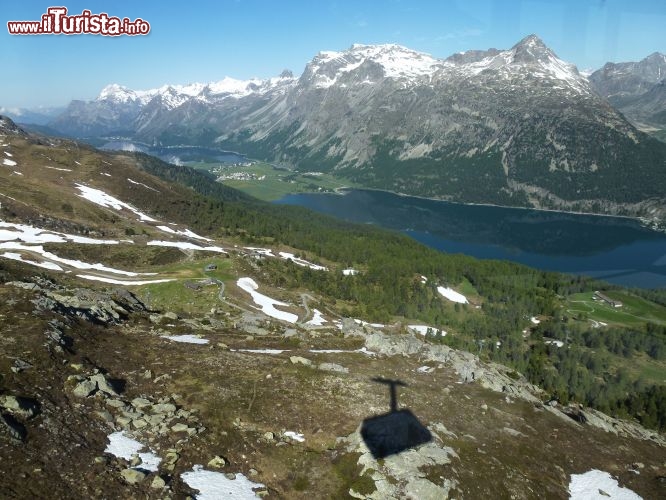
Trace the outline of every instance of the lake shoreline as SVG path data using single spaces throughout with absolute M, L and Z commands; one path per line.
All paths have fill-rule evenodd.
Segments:
M 584 212 L 569 210 L 514 206 L 489 203 L 459 202 L 441 198 L 435 198 L 392 191 L 384 189 L 364 187 L 355 188 L 343 186 L 334 190 L 332 194 L 345 195 L 344 191 L 369 191 L 392 194 L 400 197 L 411 198 L 430 201 L 441 202 L 462 206 L 473 206 L 490 207 L 506 209 L 531 210 L 542 212 L 556 213 L 587 216 L 593 216 L 615 218 L 625 219 L 639 222 L 648 229 L 658 232 L 665 232 L 645 226 L 646 222 L 644 218 L 637 216 L 633 216 L 609 214 L 603 214 L 591 212 Z M 313 191 L 311 194 L 321 194 Z M 290 193 L 295 195 L 305 193 Z

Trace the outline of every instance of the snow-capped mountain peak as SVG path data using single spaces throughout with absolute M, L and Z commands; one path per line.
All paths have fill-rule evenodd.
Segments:
M 330 51 L 322 51 L 307 65 L 304 74 L 304 78 L 318 88 L 327 88 L 339 82 L 340 78 L 364 65 L 368 68 L 361 83 L 372 83 L 377 80 L 384 78 L 415 80 L 425 77 L 430 77 L 438 68 L 442 66 L 442 62 L 427 54 L 418 52 L 396 44 L 370 45 L 354 44 L 348 50 L 340 52 Z
M 508 50 L 498 51 L 491 49 L 485 53 L 481 52 L 476 54 L 475 58 L 466 58 L 461 54 L 446 60 L 456 63 L 456 71 L 473 78 L 485 71 L 489 71 L 495 76 L 509 78 L 518 74 L 544 81 L 550 81 L 557 85 L 563 85 L 578 93 L 585 93 L 590 91 L 586 78 L 579 73 L 575 65 L 566 62 L 558 58 L 554 52 L 546 46 L 540 38 L 535 35 L 529 35 Z
M 137 91 L 116 83 L 112 83 L 104 87 L 95 100 L 99 102 L 108 102 L 116 104 L 133 104 L 144 105 L 158 93 L 160 89 L 153 89 L 145 91 Z
M 192 83 L 184 85 L 167 84 L 155 89 L 143 90 L 133 90 L 118 84 L 110 84 L 103 88 L 96 100 L 110 102 L 118 104 L 137 104 L 144 106 L 155 98 L 163 105 L 170 109 L 177 107 L 192 98 L 206 102 L 211 98 L 240 98 L 248 96 L 254 93 L 262 94 L 288 84 L 296 82 L 291 72 L 285 71 L 278 77 L 263 80 L 256 78 L 242 80 L 226 77 L 219 81 L 208 83 Z
M 124 86 L 115 83 L 107 85 L 103 88 L 97 97 L 97 101 L 106 100 L 111 100 L 115 102 L 125 102 L 132 101 L 136 99 L 136 93 L 132 90 Z

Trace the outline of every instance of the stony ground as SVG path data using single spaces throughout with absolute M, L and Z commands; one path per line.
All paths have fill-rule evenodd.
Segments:
M 429 345 L 409 335 L 378 333 L 345 321 L 345 334 L 336 329 L 285 328 L 239 310 L 242 304 L 225 303 L 205 317 L 181 317 L 172 311 L 148 311 L 139 299 L 125 292 L 88 290 L 15 273 L 13 283 L 0 285 L 0 483 L 4 498 L 183 498 L 198 493 L 185 483 L 182 475 L 199 463 L 207 469 L 244 476 L 262 485 L 257 494 L 274 498 L 566 498 L 570 475 L 596 468 L 608 472 L 645 498 L 660 498 L 666 486 L 666 454 L 663 437 L 608 420 L 602 429 L 572 420 L 557 409 L 542 405 L 538 392 L 521 380 L 513 380 L 503 368 L 483 365 L 471 355 Z M 410 410 L 433 438 L 421 447 L 375 460 L 358 433 L 364 419 L 389 412 L 389 389 L 375 378 L 401 380 L 397 393 L 397 407 Z M 138 458 L 121 459 L 105 452 L 110 434 L 120 430 L 147 446 L 162 459 L 158 471 L 145 473 Z M 177 343 L 160 336 L 177 332 L 202 336 L 209 344 Z M 266 349 L 285 350 L 279 354 L 240 351 Z M 340 349 L 348 352 L 316 353 L 312 349 Z M 372 354 L 356 351 L 365 345 Z M 253 323 L 252 336 L 244 328 Z

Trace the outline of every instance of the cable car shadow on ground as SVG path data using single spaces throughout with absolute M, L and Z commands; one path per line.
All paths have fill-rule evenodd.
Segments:
M 371 380 L 390 386 L 391 396 L 391 410 L 387 413 L 367 418 L 363 422 L 361 428 L 361 435 L 366 445 L 375 459 L 384 458 L 432 441 L 432 434 L 409 409 L 397 410 L 397 403 L 396 386 L 408 386 L 404 382 L 397 380 L 385 379 L 377 377 Z

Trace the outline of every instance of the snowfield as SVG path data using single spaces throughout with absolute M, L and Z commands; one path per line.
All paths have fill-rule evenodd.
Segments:
M 438 286 L 437 291 L 443 296 L 449 300 L 458 303 L 467 304 L 468 302 L 467 298 L 463 295 L 447 287 Z
M 0 256 L 11 260 L 15 260 L 23 262 L 32 265 L 43 268 L 58 271 L 64 271 L 63 268 L 56 264 L 51 262 L 45 261 L 40 262 L 24 259 L 21 254 L 10 252 L 6 252 Z
M 434 327 L 429 326 L 425 325 L 408 325 L 408 329 L 409 329 L 424 336 L 428 333 L 429 329 L 434 335 L 441 332 L 442 336 L 446 336 L 447 332 Z
M 72 170 L 71 169 L 54 167 L 50 166 L 44 166 L 44 168 L 55 170 L 57 171 L 72 172 Z
M 208 344 L 210 340 L 203 338 L 199 337 L 195 335 L 189 334 L 183 335 L 176 335 L 172 336 L 166 335 L 162 335 L 159 337 L 176 342 L 182 343 L 199 344 L 203 345 L 204 344 Z
M 370 351 L 365 347 L 360 348 L 355 350 L 330 349 L 310 349 L 309 352 L 316 354 L 323 354 L 344 353 L 358 353 L 363 354 L 367 356 L 375 356 L 376 352 Z
M 363 326 L 369 326 L 375 328 L 383 328 L 386 326 L 383 324 L 375 323 L 371 323 L 358 319 L 353 319 L 356 324 Z
M 139 451 L 147 447 L 135 440 L 125 435 L 122 431 L 112 433 L 108 436 L 109 444 L 104 451 L 124 460 L 131 460 L 133 454 L 138 454 L 142 462 L 139 466 L 133 468 L 145 470 L 152 472 L 157 472 L 161 460 L 158 456 L 151 452 L 147 452 L 139 453 Z
M 190 487 L 200 492 L 196 496 L 197 500 L 217 500 L 221 499 L 248 500 L 255 500 L 257 497 L 253 489 L 266 487 L 262 484 L 252 482 L 240 473 L 235 474 L 235 479 L 228 479 L 224 473 L 204 470 L 202 465 L 194 465 L 193 470 L 181 474 L 181 479 Z
M 303 259 L 296 257 L 294 254 L 286 252 L 279 252 L 280 257 L 286 260 L 289 260 L 296 264 L 304 267 L 308 267 L 314 270 L 320 270 L 327 271 L 328 269 L 327 267 L 314 264 Z
M 40 254 L 46 259 L 78 269 L 85 270 L 93 270 L 133 277 L 141 275 L 153 275 L 156 273 L 141 273 L 126 271 L 105 266 L 101 263 L 91 264 L 76 260 L 62 258 L 50 252 L 45 251 L 42 245 L 35 245 L 33 246 L 11 241 L 0 243 L 0 250 L 17 250 L 28 251 Z
M 570 500 L 642 500 L 642 498 L 630 489 L 626 488 L 620 487 L 617 480 L 613 479 L 609 473 L 594 469 L 583 474 L 572 474 L 569 486 Z
M 70 242 L 86 244 L 118 244 L 119 240 L 101 240 L 47 230 L 28 225 L 11 223 L 0 221 L 0 241 L 13 241 L 18 240 L 27 243 L 34 243 L 38 244 L 47 243 L 59 243 Z
M 77 274 L 76 276 L 80 278 L 112 284 L 115 284 L 129 286 L 135 286 L 168 282 L 170 281 L 174 281 L 174 279 L 166 279 L 144 280 L 121 280 L 110 278 L 91 275 Z
M 120 211 L 124 208 L 139 216 L 141 221 L 152 222 L 157 222 L 157 220 L 141 212 L 137 209 L 126 203 L 119 200 L 103 191 L 86 186 L 78 183 L 74 185 L 82 192 L 79 196 L 100 206 Z
M 297 433 L 293 431 L 286 431 L 285 433 L 284 431 L 284 436 L 288 437 L 298 442 L 304 442 L 305 438 L 303 434 Z
M 157 228 L 165 232 L 172 234 L 180 235 L 188 237 L 195 239 L 198 239 L 206 241 L 213 241 L 212 239 L 201 236 L 195 233 L 188 229 L 182 230 L 175 230 L 167 226 L 162 225 L 158 225 Z
M 270 257 L 275 257 L 275 255 L 273 254 L 271 249 L 262 248 L 254 247 L 244 247 L 244 249 L 253 251 L 254 252 L 258 254 Z
M 146 243 L 149 246 L 153 246 L 172 247 L 191 250 L 206 251 L 210 251 L 220 253 L 227 253 L 223 248 L 216 246 L 211 246 L 205 247 L 191 243 L 187 242 L 182 242 L 162 241 L 156 240 L 154 241 L 150 241 Z
M 286 349 L 285 350 L 279 349 L 230 349 L 230 351 L 235 352 L 245 352 L 250 353 L 261 354 L 278 355 L 280 354 L 291 351 Z
M 313 318 L 304 324 L 307 324 L 305 325 L 317 326 L 321 326 L 325 323 L 327 323 L 327 321 L 323 316 L 321 312 L 317 309 L 313 309 Z
M 296 323 L 299 317 L 295 314 L 279 310 L 274 307 L 277 305 L 284 306 L 288 306 L 288 304 L 276 300 L 257 292 L 258 286 L 254 280 L 248 277 L 244 277 L 237 280 L 237 286 L 251 295 L 253 300 L 266 315 L 291 323 Z
M 132 184 L 141 186 L 158 193 L 160 192 L 156 189 L 143 183 L 135 181 L 130 178 L 127 178 L 128 182 L 129 182 Z

